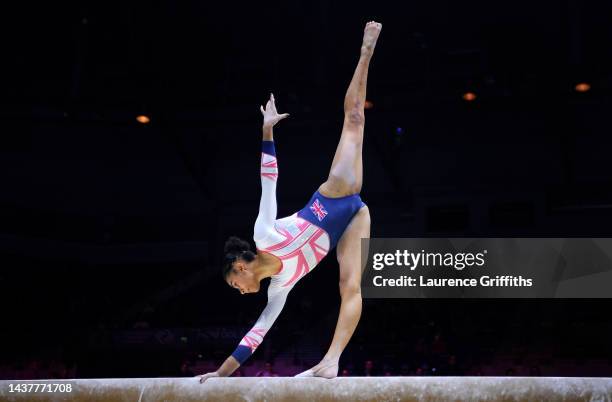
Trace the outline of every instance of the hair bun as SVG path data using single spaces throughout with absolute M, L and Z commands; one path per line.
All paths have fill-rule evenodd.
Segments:
M 250 246 L 249 243 L 235 236 L 231 236 L 225 243 L 224 248 L 224 253 L 238 256 L 244 252 L 250 250 Z
M 251 251 L 249 243 L 235 236 L 230 236 L 225 243 L 224 248 L 225 257 L 222 268 L 223 279 L 226 279 L 232 269 L 234 263 L 237 259 L 241 259 L 247 262 L 253 261 L 255 259 L 256 255 Z

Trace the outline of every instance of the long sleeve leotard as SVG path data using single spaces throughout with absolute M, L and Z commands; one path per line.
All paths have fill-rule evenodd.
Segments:
M 298 281 L 315 268 L 320 261 L 326 256 L 330 249 L 330 237 L 324 229 L 298 216 L 298 212 L 281 219 L 276 219 L 277 212 L 276 189 L 278 174 L 278 165 L 273 141 L 263 141 L 261 159 L 261 182 L 262 190 L 259 211 L 255 224 L 253 237 L 259 253 L 263 252 L 272 254 L 279 258 L 282 264 L 279 272 L 272 276 L 268 289 L 268 303 L 253 327 L 242 339 L 232 354 L 241 364 L 255 351 L 283 309 L 288 294 Z

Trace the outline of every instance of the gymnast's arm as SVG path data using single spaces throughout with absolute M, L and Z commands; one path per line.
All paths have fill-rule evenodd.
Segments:
M 256 242 L 265 238 L 274 228 L 274 224 L 277 214 L 276 189 L 276 184 L 278 176 L 278 169 L 273 136 L 273 126 L 281 120 L 287 117 L 288 114 L 279 115 L 276 110 L 273 94 L 264 109 L 261 105 L 261 111 L 263 116 L 262 137 L 261 176 L 262 193 L 260 202 L 259 213 L 255 223 L 253 237 Z
M 260 173 L 262 190 L 259 207 L 259 212 L 254 227 L 253 238 L 256 243 L 266 238 L 270 232 L 274 231 L 274 225 L 277 215 L 277 207 L 276 192 L 278 173 L 278 169 L 274 143 L 273 140 L 267 140 L 264 138 L 272 138 L 272 128 L 263 128 L 263 135 Z
M 251 356 L 262 342 L 265 336 L 281 312 L 285 304 L 290 288 L 281 288 L 277 286 L 270 285 L 268 288 L 268 301 L 266 306 L 258 319 L 250 331 L 244 336 L 235 350 L 232 354 L 235 360 L 241 364 Z
M 224 362 L 217 371 L 199 376 L 201 383 L 212 377 L 223 377 L 231 375 L 240 365 L 250 357 L 261 343 L 263 339 L 281 312 L 285 304 L 287 296 L 291 288 L 283 288 L 271 285 L 268 288 L 268 302 L 266 306 L 252 329 L 244 336 L 235 350 Z

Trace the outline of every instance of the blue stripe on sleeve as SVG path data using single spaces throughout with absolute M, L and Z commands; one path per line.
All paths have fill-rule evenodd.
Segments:
M 251 356 L 252 352 L 251 353 L 251 348 L 243 345 L 238 345 L 238 346 L 232 354 L 233 357 L 241 364 L 245 361 Z
M 266 140 L 262 141 L 262 152 L 273 156 L 276 156 L 275 151 L 274 141 L 271 141 Z

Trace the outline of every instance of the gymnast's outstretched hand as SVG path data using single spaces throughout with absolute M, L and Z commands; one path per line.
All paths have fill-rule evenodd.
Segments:
M 200 378 L 200 383 L 204 383 L 207 379 L 215 377 L 225 377 L 230 376 L 239 366 L 240 368 L 240 364 L 231 354 L 222 364 L 216 371 L 196 376 Z
M 274 95 L 270 93 L 270 98 L 267 103 L 265 108 L 265 110 L 263 106 L 260 106 L 260 109 L 263 116 L 263 128 L 271 128 L 275 125 L 281 120 L 289 116 L 289 113 L 279 114 L 276 109 Z
M 196 376 L 196 377 L 200 379 L 200 383 L 204 383 L 208 378 L 217 377 L 221 376 L 215 371 L 216 372 L 211 372 L 204 374 Z

